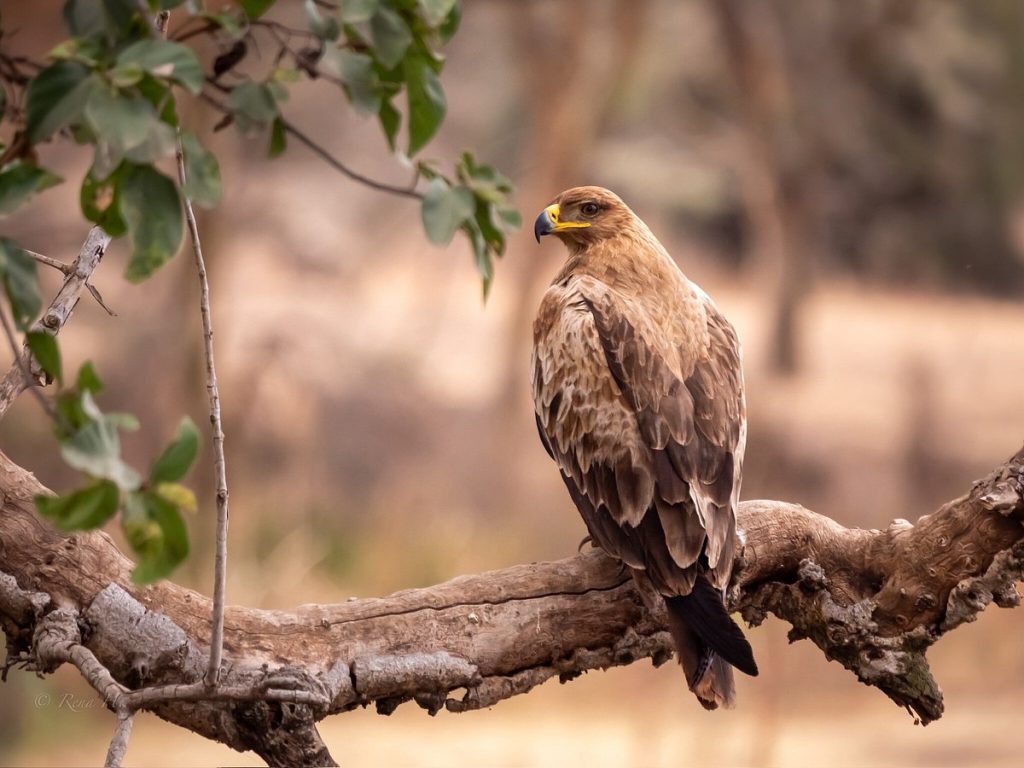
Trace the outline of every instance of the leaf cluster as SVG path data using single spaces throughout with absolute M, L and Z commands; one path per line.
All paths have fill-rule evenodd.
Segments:
M 264 136 L 269 157 L 285 153 L 289 135 L 300 135 L 284 114 L 292 86 L 302 81 L 317 81 L 328 95 L 337 93 L 356 112 L 377 120 L 389 150 L 405 159 L 417 156 L 437 134 L 448 108 L 440 77 L 445 63 L 443 48 L 458 28 L 462 12 L 456 0 L 304 0 L 304 26 L 292 27 L 274 17 L 279 0 L 244 0 L 215 12 L 185 0 L 65 0 L 62 17 L 69 36 L 36 64 L 0 53 L 0 114 L 11 142 L 0 145 L 0 218 L 12 213 L 32 197 L 64 181 L 40 163 L 37 147 L 58 138 L 89 148 L 93 159 L 79 186 L 82 215 L 114 237 L 128 237 L 132 246 L 124 277 L 133 282 L 144 281 L 176 254 L 182 244 L 185 200 L 209 209 L 223 198 L 218 159 L 180 119 L 182 103 L 200 98 L 224 113 L 218 129 L 232 125 L 244 136 Z M 136 578 L 145 582 L 165 575 L 188 554 L 188 540 L 181 512 L 196 507 L 193 493 L 179 483 L 198 451 L 198 432 L 185 420 L 176 438 L 144 477 L 121 458 L 119 433 L 138 427 L 133 416 L 101 412 L 94 398 L 101 384 L 90 364 L 82 367 L 74 384 L 64 387 L 60 349 L 54 336 L 34 321 L 41 309 L 35 260 L 16 243 L 0 238 L 0 279 L 12 316 L 38 369 L 59 388 L 54 407 L 55 430 L 64 460 L 87 476 L 85 486 L 63 496 L 38 498 L 39 511 L 65 531 L 100 527 L 120 511 L 121 526 L 139 561 Z M 392 188 L 347 172 L 370 185 L 420 199 L 423 226 L 430 241 L 445 247 L 460 230 L 470 242 L 486 293 L 493 278 L 493 259 L 505 252 L 506 234 L 521 224 L 508 199 L 513 186 L 499 171 L 464 153 L 447 176 L 431 160 L 414 162 L 415 177 L 409 189 Z M 205 62 L 187 41 L 203 36 L 215 51 Z M 157 14 L 175 10 L 169 38 L 156 24 Z M 184 168 L 182 184 L 171 169 L 179 151 Z

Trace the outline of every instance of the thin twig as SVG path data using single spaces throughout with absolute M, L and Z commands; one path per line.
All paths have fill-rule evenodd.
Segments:
M 110 236 L 99 227 L 93 227 L 88 235 L 71 267 L 71 272 L 39 321 L 33 326 L 33 330 L 41 330 L 57 335 L 70 316 L 79 299 L 81 292 L 86 286 L 92 273 L 101 260 L 110 241 Z M 19 395 L 31 382 L 23 375 L 21 363 L 16 361 L 0 382 L 0 419 Z M 22 353 L 27 361 L 27 353 Z
M 24 249 L 27 254 L 37 261 L 47 266 L 49 266 L 61 272 L 66 276 L 72 273 L 73 266 L 61 261 L 30 250 Z
M 123 762 L 133 727 L 134 718 L 132 714 L 127 712 L 119 712 L 118 719 L 108 750 L 103 768 L 120 768 Z
M 408 186 L 402 187 L 380 182 L 353 170 L 337 158 L 299 129 L 282 117 L 281 122 L 285 130 L 301 142 L 333 168 L 352 180 L 377 190 L 400 196 L 422 200 L 423 194 L 415 189 L 415 181 Z M 225 114 L 231 114 L 231 110 L 215 98 L 204 91 L 200 95 L 203 100 Z M 210 84 L 224 92 L 231 90 L 216 83 Z
M 212 319 L 209 284 L 199 233 L 192 202 L 185 191 L 187 180 L 180 130 L 177 137 L 176 155 L 178 176 L 183 199 L 185 214 L 200 285 L 200 305 L 203 329 L 207 387 L 213 436 L 217 516 L 213 605 L 209 663 L 204 681 L 207 689 L 216 689 L 219 683 L 222 656 L 227 565 L 227 539 L 229 512 L 225 454 L 219 390 L 214 357 Z M 162 11 L 155 19 L 154 25 L 159 34 L 166 35 L 170 11 Z
M 96 302 L 106 311 L 109 316 L 117 316 L 117 313 L 108 307 L 105 303 L 98 289 L 90 283 L 86 283 L 86 287 Z
M 353 170 L 341 162 L 322 147 L 284 118 L 280 118 L 282 124 L 286 131 L 297 139 L 331 166 L 351 179 L 377 190 L 416 199 L 422 199 L 424 195 L 415 189 L 415 182 L 407 187 L 400 187 L 376 181 Z
M 184 192 L 187 182 L 182 142 L 179 135 L 176 153 L 179 181 L 182 189 L 186 219 L 196 265 L 201 292 L 200 302 L 205 348 L 207 388 L 213 437 L 217 514 L 215 569 L 210 657 L 205 682 L 209 688 L 215 688 L 219 681 L 223 644 L 224 617 L 227 564 L 227 534 L 229 514 L 225 455 L 219 391 L 214 358 L 213 335 L 209 285 L 198 228 L 191 200 Z

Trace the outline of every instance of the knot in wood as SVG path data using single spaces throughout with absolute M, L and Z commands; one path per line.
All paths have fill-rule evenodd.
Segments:
M 936 597 L 927 591 L 922 591 L 917 597 L 914 604 L 915 608 L 920 611 L 928 610 L 936 605 L 937 601 Z
M 67 660 L 67 655 L 71 647 L 81 643 L 81 633 L 77 620 L 78 612 L 70 608 L 58 608 L 42 618 L 37 624 L 33 642 L 37 664 L 41 672 L 51 672 Z
M 798 571 L 798 576 L 800 581 L 800 585 L 805 591 L 812 592 L 826 590 L 830 584 L 823 568 L 809 559 L 805 559 L 801 561 Z

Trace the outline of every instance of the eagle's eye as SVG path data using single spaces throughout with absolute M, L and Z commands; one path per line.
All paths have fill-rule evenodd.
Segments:
M 590 216 L 594 216 L 600 211 L 600 207 L 597 203 L 593 202 L 585 202 L 581 207 L 581 212 L 585 215 Z

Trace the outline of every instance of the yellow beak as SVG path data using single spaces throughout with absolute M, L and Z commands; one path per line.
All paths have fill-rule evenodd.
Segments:
M 576 228 L 586 228 L 592 225 L 584 222 L 564 221 L 560 220 L 560 208 L 558 204 L 553 204 L 545 208 L 538 217 L 535 222 L 534 232 L 538 243 L 541 236 Z

